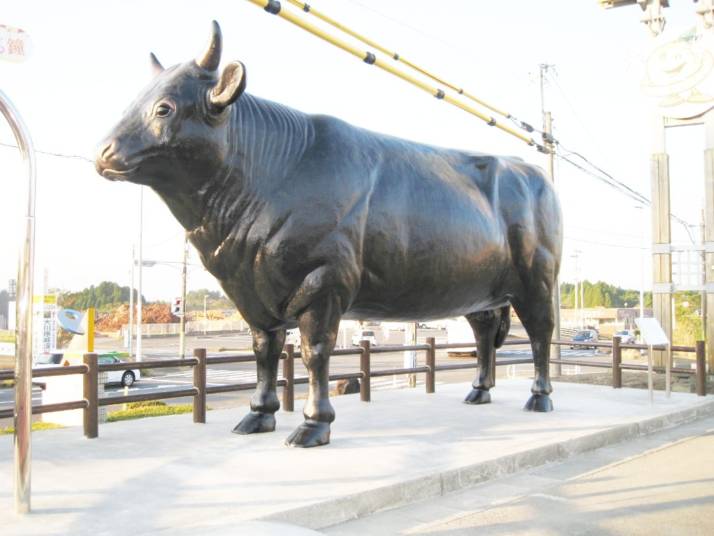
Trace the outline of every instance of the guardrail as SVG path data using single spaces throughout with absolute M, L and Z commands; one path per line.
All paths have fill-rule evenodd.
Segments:
M 193 398 L 193 422 L 206 423 L 206 395 L 255 389 L 255 382 L 207 387 L 207 365 L 238 363 L 255 361 L 254 353 L 207 357 L 205 349 L 196 349 L 192 358 L 130 363 L 132 369 L 149 369 L 184 367 L 193 367 L 193 386 L 142 394 L 98 397 L 98 382 L 100 372 L 127 369 L 127 363 L 99 364 L 97 353 L 84 354 L 82 365 L 33 369 L 33 378 L 83 374 L 83 398 L 79 400 L 33 406 L 33 414 L 79 409 L 84 410 L 84 435 L 88 438 L 98 438 L 99 407 L 134 402 L 177 398 L 189 396 Z M 435 393 L 436 372 L 478 368 L 478 361 L 436 365 L 436 350 L 467 348 L 475 348 L 475 342 L 436 344 L 434 337 L 428 337 L 425 344 L 372 347 L 368 341 L 361 341 L 360 347 L 335 349 L 332 356 L 360 355 L 359 372 L 331 374 L 330 381 L 355 378 L 360 380 L 360 399 L 368 403 L 371 399 L 371 378 L 375 377 L 412 374 L 425 374 L 425 393 Z M 622 388 L 622 370 L 648 370 L 646 365 L 622 364 L 622 349 L 648 350 L 649 346 L 638 344 L 622 344 L 616 336 L 611 343 L 589 341 L 586 345 L 612 349 L 612 362 L 596 362 L 581 360 L 552 359 L 550 363 L 555 363 L 612 369 L 612 388 Z M 308 383 L 308 377 L 294 377 L 294 359 L 302 354 L 291 345 L 287 345 L 281 356 L 282 376 L 275 384 L 282 388 L 282 406 L 285 411 L 294 411 L 294 397 L 295 385 Z M 371 354 L 402 351 L 426 351 L 425 365 L 409 368 L 371 370 Z M 695 375 L 697 396 L 706 396 L 705 343 L 698 340 L 695 347 L 673 346 L 672 351 L 696 354 L 696 369 L 673 368 L 671 373 Z M 496 366 L 532 363 L 532 358 L 496 360 Z M 503 346 L 528 344 L 526 339 L 511 339 L 504 341 Z M 0 381 L 14 378 L 14 371 L 0 372 Z M 551 344 L 573 346 L 573 341 L 555 340 Z M 0 418 L 13 417 L 11 410 L 0 410 Z M 656 373 L 664 372 L 663 367 L 654 367 Z M 655 345 L 656 350 L 667 349 Z

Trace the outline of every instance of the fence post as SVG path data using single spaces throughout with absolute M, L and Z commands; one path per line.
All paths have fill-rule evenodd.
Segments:
M 360 356 L 360 370 L 362 374 L 360 385 L 360 399 L 364 402 L 369 402 L 371 399 L 371 380 L 370 373 L 371 375 L 370 362 L 370 342 L 367 340 L 363 340 L 359 342 L 362 349 Z
M 622 387 L 621 350 L 620 344 L 622 339 L 618 336 L 612 338 L 612 387 L 618 389 Z
M 290 412 L 294 411 L 294 345 L 288 343 L 285 347 L 285 356 L 282 369 L 285 382 L 283 389 L 283 409 Z
M 206 423 L 206 349 L 197 347 L 194 351 L 194 356 L 198 361 L 193 370 L 193 387 L 197 389 L 199 393 L 194 397 L 193 406 L 193 423 Z
M 427 337 L 426 344 L 430 347 L 426 352 L 426 365 L 428 368 L 426 375 L 425 388 L 426 386 L 426 393 L 435 393 L 435 362 L 436 358 L 435 339 L 434 337 Z
M 706 396 L 706 373 L 705 350 L 705 342 L 700 340 L 701 341 L 696 341 L 696 394 L 699 396 Z
M 98 419 L 99 415 L 98 392 L 98 357 L 96 353 L 86 353 L 83 357 L 83 362 L 88 368 L 87 372 L 83 375 L 83 398 L 87 401 L 88 405 L 83 411 L 83 425 L 85 438 L 98 438 Z

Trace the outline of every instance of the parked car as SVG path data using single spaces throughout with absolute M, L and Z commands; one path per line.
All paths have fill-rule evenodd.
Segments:
M 106 379 L 105 384 L 118 383 L 126 387 L 130 386 L 140 379 L 140 369 L 131 369 L 128 362 L 126 369 L 106 372 Z M 59 366 L 69 366 L 71 362 L 69 357 L 67 357 L 61 352 L 46 352 L 39 355 L 35 361 L 34 366 L 40 368 Z M 116 352 L 109 352 L 98 355 L 98 364 L 111 364 L 124 362 L 119 357 Z
M 362 330 L 358 330 L 352 337 L 351 343 L 355 346 L 359 346 L 360 341 L 364 340 L 368 340 L 371 346 L 377 346 L 377 341 L 374 330 Z
M 620 337 L 621 341 L 619 342 L 626 344 L 632 344 L 636 342 L 636 338 L 633 332 L 626 330 L 622 330 L 615 333 L 614 336 Z
M 595 349 L 597 347 L 587 343 L 597 342 L 598 338 L 598 333 L 594 330 L 589 329 L 585 330 L 581 330 L 576 333 L 571 340 L 572 344 L 570 346 L 571 349 L 578 348 L 591 348 Z
M 129 387 L 140 379 L 140 370 L 129 368 L 130 363 L 126 363 L 128 367 L 125 369 L 106 372 L 106 384 L 113 383 L 119 383 L 125 387 Z M 98 355 L 98 362 L 100 365 L 105 364 L 124 363 L 115 353 L 107 353 Z

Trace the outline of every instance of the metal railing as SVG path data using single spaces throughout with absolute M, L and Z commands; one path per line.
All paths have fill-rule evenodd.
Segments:
M 84 354 L 82 365 L 33 369 L 33 378 L 83 374 L 83 398 L 79 400 L 33 406 L 33 414 L 80 409 L 84 411 L 84 435 L 89 438 L 98 438 L 99 407 L 135 402 L 187 397 L 193 397 L 193 422 L 206 423 L 206 395 L 255 389 L 256 382 L 207 386 L 207 369 L 208 365 L 240 363 L 256 361 L 253 353 L 207 357 L 205 349 L 196 349 L 192 358 L 130 363 L 131 369 L 148 369 L 193 367 L 193 386 L 156 392 L 118 396 L 98 396 L 99 373 L 126 369 L 128 363 L 98 364 L 97 353 Z M 435 393 L 436 372 L 479 368 L 478 359 L 464 363 L 436 364 L 436 350 L 475 348 L 475 342 L 436 344 L 434 337 L 428 337 L 425 344 L 385 346 L 371 346 L 369 341 L 361 341 L 359 348 L 340 348 L 333 351 L 332 356 L 359 355 L 359 371 L 329 375 L 331 381 L 356 378 L 360 380 L 360 399 L 368 403 L 371 399 L 371 378 L 398 375 L 425 374 L 425 393 Z M 612 342 L 587 342 L 588 346 L 612 349 L 612 358 L 610 362 L 567 359 L 551 359 L 553 363 L 612 369 L 612 388 L 622 388 L 622 370 L 647 371 L 647 365 L 622 363 L 622 349 L 648 350 L 649 346 L 638 344 L 622 344 L 616 336 Z M 308 377 L 295 377 L 294 359 L 302 354 L 290 344 L 281 355 L 282 377 L 275 382 L 282 389 L 282 406 L 284 411 L 294 411 L 295 385 L 308 383 Z M 426 353 L 424 366 L 371 370 L 371 355 L 403 351 L 422 351 Z M 672 373 L 694 375 L 697 396 L 706 396 L 705 343 L 699 340 L 695 347 L 673 346 L 672 351 L 696 354 L 696 369 L 672 368 Z M 532 363 L 530 358 L 496 359 L 495 366 L 503 366 Z M 503 346 L 528 344 L 528 340 L 511 339 L 504 341 Z M 14 378 L 13 371 L 0 372 L 0 381 Z M 0 411 L 0 418 L 13 417 L 12 409 Z M 572 341 L 555 340 L 552 344 L 572 346 Z M 663 367 L 654 367 L 655 373 L 665 372 Z M 655 345 L 656 350 L 665 349 Z

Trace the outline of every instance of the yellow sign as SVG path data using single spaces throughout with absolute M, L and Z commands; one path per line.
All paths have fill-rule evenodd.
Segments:
M 38 304 L 42 303 L 46 305 L 57 305 L 57 295 L 34 295 L 33 298 L 33 303 Z

